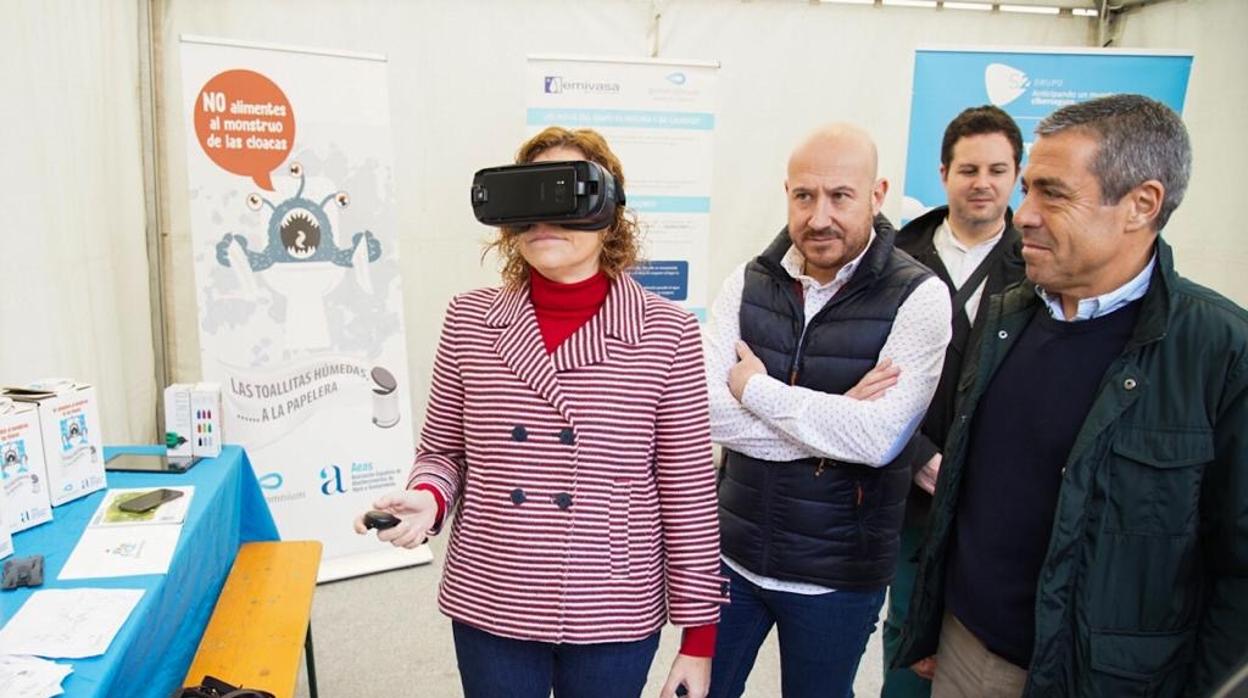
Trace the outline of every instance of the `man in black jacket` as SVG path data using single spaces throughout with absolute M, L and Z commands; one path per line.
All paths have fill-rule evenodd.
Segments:
M 1022 236 L 1027 279 L 990 299 L 958 385 L 957 416 L 949 432 L 897 665 L 907 666 L 935 656 L 933 695 L 1004 697 L 1205 696 L 1240 663 L 1248 638 L 1248 313 L 1231 301 L 1179 275 L 1163 230 L 1185 193 L 1191 168 L 1191 143 L 1180 117 L 1167 106 L 1141 95 L 1119 94 L 1062 107 L 1041 122 L 1022 177 L 1024 198 L 1013 219 Z
M 922 676 L 908 668 L 887 671 L 897 651 L 917 568 L 915 560 L 923 535 L 945 439 L 952 421 L 956 384 L 975 322 L 988 298 L 1024 277 L 1020 234 L 1012 225 L 1008 202 L 1018 177 L 1023 149 L 1021 131 L 1010 116 L 994 105 L 965 109 L 947 126 L 942 140 L 940 174 L 949 202 L 908 223 L 898 234 L 896 245 L 932 270 L 945 283 L 953 299 L 952 338 L 944 360 L 940 383 L 914 444 L 912 466 L 916 476 L 908 498 L 897 573 L 889 594 L 888 613 L 883 629 L 885 676 L 882 698 L 912 698 L 930 695 L 930 674 Z

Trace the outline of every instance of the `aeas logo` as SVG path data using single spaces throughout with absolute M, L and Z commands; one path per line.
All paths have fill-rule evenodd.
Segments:
M 320 469 L 320 476 L 322 480 L 321 490 L 324 495 L 329 496 L 336 494 L 346 493 L 343 485 L 341 468 L 336 465 L 332 465 L 327 468 Z
M 985 71 L 985 88 L 990 102 L 998 107 L 1007 105 L 1023 94 L 1030 85 L 1030 81 L 1026 73 L 1009 65 L 998 63 L 993 63 L 988 65 Z

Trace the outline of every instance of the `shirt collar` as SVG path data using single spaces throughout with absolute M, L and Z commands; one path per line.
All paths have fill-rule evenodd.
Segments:
M 1093 298 L 1078 300 L 1076 315 L 1068 321 L 1083 321 L 1107 315 L 1144 296 L 1148 289 L 1157 257 L 1155 252 L 1145 268 L 1125 284 L 1107 293 Z M 1060 295 L 1050 294 L 1037 285 L 1036 292 L 1043 301 L 1052 317 L 1060 321 L 1067 321 Z
M 1006 226 L 1003 224 L 999 231 L 990 239 L 972 246 L 967 246 L 955 236 L 948 224 L 947 216 L 937 228 L 934 234 L 933 244 L 939 246 L 950 246 L 959 250 L 964 253 L 968 253 L 973 250 L 994 246 L 1004 234 Z
M 781 261 L 781 265 L 790 276 L 802 283 L 805 288 L 823 289 L 837 285 L 842 285 L 851 277 L 876 238 L 876 232 L 873 227 L 867 243 L 858 255 L 839 269 L 834 279 L 826 283 L 822 284 L 810 276 L 803 273 L 805 259 L 801 253 L 795 245 L 791 245 Z

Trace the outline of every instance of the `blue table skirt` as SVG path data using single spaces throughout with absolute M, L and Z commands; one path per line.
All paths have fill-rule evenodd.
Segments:
M 42 554 L 45 558 L 44 589 L 93 587 L 145 589 L 143 597 L 104 655 L 92 658 L 56 661 L 73 665 L 73 672 L 62 684 L 67 696 L 167 698 L 182 682 L 241 542 L 278 540 L 278 532 L 245 452 L 238 446 L 226 446 L 218 458 L 203 461 L 184 474 L 109 472 L 107 478 L 109 488 L 134 488 L 190 485 L 196 488 L 168 574 L 59 581 L 57 576 L 105 494 L 101 491 L 55 508 L 53 521 L 14 535 L 15 557 Z M 0 624 L 7 622 L 35 590 L 23 589 L 0 592 Z M 160 453 L 163 447 L 105 447 L 105 458 L 119 452 Z

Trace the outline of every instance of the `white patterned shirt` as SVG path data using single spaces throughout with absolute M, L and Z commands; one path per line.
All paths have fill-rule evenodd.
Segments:
M 818 456 L 879 467 L 891 462 L 901 451 L 921 421 L 939 381 L 945 350 L 951 336 L 951 299 L 945 284 L 934 276 L 920 283 L 901 305 L 879 358 L 890 358 L 902 369 L 897 384 L 876 400 L 864 401 L 783 383 L 765 374 L 752 376 L 739 403 L 728 390 L 728 373 L 737 362 L 735 344 L 740 338 L 739 316 L 746 262 L 728 275 L 711 309 L 704 345 L 708 374 L 712 438 L 722 446 L 758 459 L 782 462 Z M 843 267 L 833 280 L 823 285 L 803 273 L 804 259 L 792 245 L 781 262 L 784 269 L 803 286 L 806 323 L 848 282 L 875 237 L 874 232 L 863 253 Z M 753 574 L 725 556 L 726 565 L 764 589 L 804 594 L 826 593 L 834 590 L 813 584 L 784 581 Z

